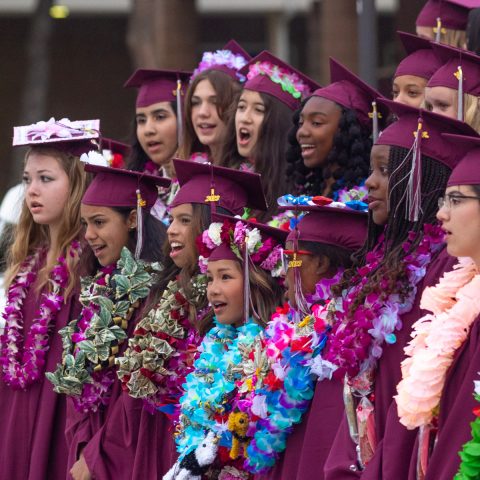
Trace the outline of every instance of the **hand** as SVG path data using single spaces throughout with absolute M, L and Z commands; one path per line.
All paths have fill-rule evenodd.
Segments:
M 73 466 L 70 471 L 70 473 L 74 480 L 93 480 L 89 470 L 86 462 L 84 458 L 83 454 L 81 454 L 79 459 Z

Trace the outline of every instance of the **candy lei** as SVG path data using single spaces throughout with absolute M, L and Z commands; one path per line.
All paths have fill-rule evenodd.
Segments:
M 135 310 L 148 294 L 153 281 L 153 273 L 161 268 L 156 264 L 148 264 L 140 260 L 135 260 L 128 248 L 123 248 L 115 270 L 111 268 L 103 269 L 94 279 L 88 278 L 82 281 L 82 291 L 80 298 L 83 307 L 79 318 L 72 321 L 59 332 L 62 337 L 63 347 L 62 364 L 57 365 L 56 371 L 45 375 L 53 383 L 55 392 L 72 396 L 77 410 L 85 412 L 96 411 L 100 405 L 109 404 L 110 388 L 114 381 L 114 374 L 111 368 L 120 345 L 126 340 L 129 321 Z
M 189 304 L 200 305 L 206 294 L 206 276 L 198 275 L 191 279 L 192 299 L 187 299 L 177 280 L 170 280 L 157 306 L 148 312 L 147 316 L 138 323 L 132 337 L 129 341 L 129 347 L 122 357 L 116 359 L 119 369 L 117 374 L 124 388 L 133 398 L 144 398 L 150 407 L 159 406 L 164 413 L 175 414 L 174 405 L 183 394 L 182 385 L 187 375 L 192 371 L 194 358 L 201 340 L 200 336 L 189 321 Z
M 475 416 L 475 420 L 471 424 L 471 428 L 472 438 L 467 443 L 463 445 L 462 449 L 459 453 L 461 460 L 459 468 L 454 480 L 477 480 L 480 476 L 480 405 L 473 408 L 473 413 Z M 480 381 L 474 381 L 474 397 L 476 401 L 480 403 Z
M 24 389 L 41 378 L 46 360 L 46 355 L 49 349 L 49 334 L 57 315 L 65 301 L 63 293 L 68 283 L 69 275 L 65 257 L 59 257 L 49 276 L 50 291 L 42 294 L 39 308 L 33 321 L 22 348 L 23 313 L 22 306 L 31 286 L 35 283 L 40 265 L 41 252 L 39 251 L 26 258 L 20 267 L 19 272 L 8 289 L 6 306 L 3 316 L 5 323 L 4 332 L 0 338 L 1 346 L 1 354 L 0 361 L 2 366 L 4 382 L 13 389 Z M 79 256 L 81 250 L 80 244 L 75 240 L 67 251 L 71 257 Z
M 228 325 L 221 325 L 216 322 L 214 327 L 208 332 L 199 348 L 200 354 L 194 364 L 194 371 L 187 376 L 184 386 L 185 393 L 180 400 L 181 412 L 175 438 L 180 459 L 199 446 L 208 432 L 213 432 L 219 439 L 220 448 L 229 449 L 232 443 L 232 434 L 228 429 L 229 416 L 237 406 L 232 403 L 237 386 L 237 382 L 245 382 L 245 376 L 252 378 L 257 368 L 254 364 L 250 362 L 253 350 L 259 349 L 263 328 L 251 320 L 244 325 L 238 328 Z
M 359 390 L 364 390 L 371 381 L 370 376 L 378 360 L 382 357 L 384 343 L 392 344 L 396 342 L 395 331 L 400 330 L 402 325 L 400 316 L 411 310 L 416 296 L 418 283 L 422 280 L 433 255 L 443 246 L 443 233 L 439 226 L 425 225 L 423 238 L 413 252 L 405 257 L 402 262 L 406 277 L 404 284 L 399 284 L 394 292 L 385 297 L 381 292 L 388 287 L 386 278 L 380 282 L 379 291 L 369 294 L 362 305 L 358 306 L 352 318 L 349 313 L 350 307 L 368 280 L 369 275 L 377 269 L 384 255 L 384 241 L 374 250 L 367 254 L 365 266 L 358 269 L 357 275 L 352 282 L 355 286 L 344 291 L 341 298 L 333 299 L 328 306 L 329 313 L 335 321 L 322 357 L 325 364 L 325 371 L 340 379 L 347 375 L 352 385 Z M 414 234 L 410 233 L 407 241 L 402 245 L 405 251 L 409 250 Z
M 402 379 L 397 387 L 398 394 L 396 398 L 400 422 L 410 430 L 430 423 L 437 414 L 448 371 L 453 362 L 455 352 L 467 339 L 471 325 L 480 313 L 480 276 L 474 262 L 469 258 L 461 258 L 452 271 L 445 273 L 436 286 L 425 289 L 422 296 L 421 308 L 433 312 L 417 320 L 412 328 L 412 338 L 405 349 L 407 357 L 402 363 Z
M 257 381 L 250 389 L 250 393 L 243 401 L 251 419 L 256 421 L 253 437 L 247 449 L 245 468 L 252 473 L 265 473 L 274 465 L 280 454 L 286 447 L 286 443 L 294 425 L 300 423 L 309 406 L 315 390 L 315 380 L 317 375 L 316 362 L 325 344 L 330 327 L 326 320 L 326 311 L 323 307 L 331 296 L 331 286 L 338 283 L 343 272 L 339 271 L 334 277 L 321 280 L 316 286 L 316 293 L 307 299 L 311 311 L 310 315 L 304 316 L 288 305 L 277 309 L 265 331 L 264 350 L 267 356 L 269 368 L 262 381 Z

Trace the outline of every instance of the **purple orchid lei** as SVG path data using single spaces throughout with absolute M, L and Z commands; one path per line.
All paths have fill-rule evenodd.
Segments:
M 30 287 L 36 282 L 41 253 L 38 249 L 33 255 L 26 258 L 20 267 L 19 272 L 9 287 L 7 295 L 7 305 L 4 312 L 5 326 L 4 332 L 0 338 L 1 347 L 0 362 L 3 372 L 3 381 L 14 390 L 24 390 L 30 385 L 41 378 L 46 361 L 46 355 L 49 349 L 49 332 L 59 311 L 64 303 L 63 293 L 69 279 L 69 274 L 65 257 L 59 257 L 49 276 L 50 292 L 41 294 L 41 302 L 24 343 L 25 348 L 21 349 L 23 324 L 24 321 L 22 307 Z M 69 250 L 69 255 L 73 257 L 80 254 L 81 248 L 79 242 L 73 241 Z
M 356 276 L 352 281 L 353 287 L 344 291 L 341 298 L 332 299 L 328 307 L 330 318 L 334 319 L 333 327 L 321 358 L 335 378 L 343 378 L 345 374 L 349 377 L 351 384 L 360 391 L 368 391 L 371 386 L 370 374 L 383 354 L 383 344 L 394 344 L 396 340 L 395 332 L 402 328 L 401 316 L 411 310 L 416 296 L 418 283 L 422 280 L 435 252 L 441 248 L 444 236 L 440 226 L 426 224 L 424 228 L 424 236 L 415 250 L 403 259 L 403 267 L 407 280 L 398 285 L 394 292 L 387 295 L 381 293 L 388 289 L 388 282 L 386 278 L 380 282 L 378 291 L 370 293 L 351 317 L 349 309 L 366 284 L 371 273 L 377 269 L 384 256 L 385 244 L 382 237 L 380 245 L 367 255 L 365 266 L 359 268 Z M 415 234 L 411 232 L 403 246 L 403 251 L 409 251 Z

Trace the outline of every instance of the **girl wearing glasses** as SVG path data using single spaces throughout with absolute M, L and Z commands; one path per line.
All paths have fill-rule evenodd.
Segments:
M 444 232 L 448 253 L 458 260 L 452 271 L 444 274 L 435 287 L 428 288 L 423 292 L 421 305 L 428 313 L 413 325 L 412 338 L 405 351 L 407 355 L 402 364 L 402 379 L 397 388 L 398 393 L 396 400 L 400 422 L 409 429 L 418 428 L 417 445 L 410 462 L 412 471 L 418 464 L 426 473 L 424 478 L 439 480 L 480 478 L 480 466 L 477 453 L 480 444 L 477 432 L 479 427 L 478 410 L 480 395 L 478 367 L 480 359 L 479 339 L 480 335 L 480 303 L 478 294 L 480 287 L 480 170 L 478 162 L 480 157 L 480 138 L 451 135 L 452 143 L 471 149 L 453 171 L 447 184 L 445 195 L 439 202 L 438 219 Z M 427 435 L 436 440 L 434 446 L 426 453 L 419 455 Z

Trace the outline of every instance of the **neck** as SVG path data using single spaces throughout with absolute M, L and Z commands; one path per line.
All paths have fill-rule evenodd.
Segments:
M 175 171 L 172 160 L 169 160 L 167 163 L 160 168 L 160 173 L 162 173 L 162 169 L 168 178 L 175 178 L 176 176 Z
M 325 180 L 324 181 L 325 187 L 321 195 L 325 196 L 329 196 L 332 192 L 332 188 L 335 182 L 333 175 L 331 175 Z M 335 164 L 330 164 L 322 169 L 322 174 L 325 179 L 325 175 L 327 171 L 331 173 L 335 172 L 337 170 L 338 166 L 334 163 Z

